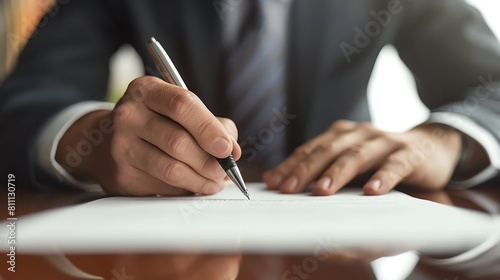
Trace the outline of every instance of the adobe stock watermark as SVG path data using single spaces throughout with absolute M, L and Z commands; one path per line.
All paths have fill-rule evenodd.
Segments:
M 83 161 L 87 157 L 91 155 L 95 148 L 96 148 L 103 144 L 106 136 L 113 133 L 115 131 L 115 127 L 113 119 L 113 115 L 115 115 L 119 118 L 127 117 L 128 111 L 122 110 L 118 112 L 114 110 L 122 103 L 130 102 L 139 103 L 143 102 L 144 96 L 144 92 L 140 90 L 134 90 L 136 91 L 131 91 L 120 99 L 113 109 L 114 114 L 103 118 L 99 120 L 97 127 L 90 129 L 84 129 L 80 132 L 83 137 L 75 146 L 66 145 L 64 149 L 66 153 L 64 160 L 65 168 L 68 173 L 72 173 Z M 58 172 L 53 172 L 60 182 L 64 182 L 64 177 Z
M 341 42 L 339 46 L 348 64 L 352 62 L 352 56 L 361 54 L 362 50 L 368 47 L 371 43 L 373 38 L 378 37 L 382 32 L 386 28 L 390 25 L 393 20 L 393 17 L 402 13 L 404 9 L 404 6 L 401 2 L 401 0 L 390 0 L 387 4 L 386 8 L 379 11 L 371 10 L 369 13 L 372 19 L 366 23 L 364 27 L 355 26 L 354 29 L 355 34 L 352 43 Z M 413 0 L 406 0 L 405 1 L 410 2 Z
M 23 27 L 19 34 L 11 32 L 7 35 L 7 39 L 11 45 L 14 50 L 19 50 L 22 45 L 28 40 L 38 34 L 39 30 L 43 28 L 47 25 L 51 18 L 55 17 L 60 11 L 60 7 L 69 3 L 72 0 L 58 0 L 53 4 L 48 6 L 44 5 L 41 5 L 45 2 L 38 1 L 34 1 L 33 4 L 39 5 L 40 9 L 44 14 L 37 23 L 31 18 L 25 16 L 21 18 L 21 22 Z
M 464 114 L 469 114 L 480 109 L 480 104 L 492 99 L 493 95 L 497 95 L 500 100 L 500 82 L 496 82 L 493 78 L 493 74 L 489 74 L 487 78 L 481 75 L 477 79 L 479 84 L 476 88 L 473 94 L 468 96 L 463 102 L 455 103 L 451 106 L 453 112 L 458 112 Z M 461 120 L 454 118 L 450 117 L 450 120 L 459 122 Z M 461 123 L 455 123 L 456 126 L 459 127 Z M 497 85 L 496 87 L 492 85 Z
M 10 272 L 16 272 L 16 262 L 17 240 L 17 231 L 18 229 L 16 211 L 16 176 L 13 174 L 7 174 L 7 200 L 6 205 L 8 215 L 7 219 L 8 223 L 6 226 L 8 230 L 7 247 L 8 247 L 6 255 L 8 259 L 7 262 L 8 266 L 7 270 Z
M 294 264 L 287 270 L 282 274 L 281 280 L 299 280 L 308 279 L 313 273 L 317 271 L 320 263 L 326 261 L 338 252 L 338 248 L 332 240 L 332 236 L 330 235 L 323 239 L 321 238 L 317 238 L 318 244 L 314 250 L 313 255 L 308 257 L 304 258 L 300 264 Z
M 115 128 L 111 119 L 106 117 L 100 120 L 97 128 L 89 129 L 91 130 L 83 129 L 80 133 L 85 137 L 78 142 L 74 148 L 68 145 L 65 146 L 66 156 L 64 162 L 70 169 L 67 171 L 70 173 L 82 163 L 83 159 L 89 156 L 93 151 L 97 147 L 102 144 L 106 135 L 113 133 Z
M 273 142 L 276 138 L 276 134 L 286 133 L 285 128 L 298 116 L 295 114 L 290 114 L 287 110 L 287 106 L 285 106 L 280 110 L 276 108 L 272 109 L 273 117 L 269 121 L 268 126 L 260 129 L 256 134 L 248 137 L 240 144 L 242 151 L 242 158 L 248 162 L 253 161 L 257 157 L 258 153 L 266 149 L 266 146 Z
M 198 200 L 185 200 L 185 203 L 179 204 L 178 209 L 183 219 L 186 224 L 190 224 L 191 220 L 195 217 L 201 214 L 203 209 L 207 208 L 210 203 L 210 200 L 206 199 L 202 199 Z
M 399 167 L 398 170 L 391 170 L 387 175 L 392 179 L 400 180 L 405 174 L 409 174 L 413 170 L 425 163 L 425 159 L 429 157 L 435 153 L 439 149 L 439 145 L 443 143 L 446 139 L 446 131 L 442 128 L 437 127 L 432 129 L 430 136 L 425 138 L 415 139 L 412 145 L 415 147 L 411 151 L 406 157 L 402 158 L 394 159 L 397 161 L 393 162 Z

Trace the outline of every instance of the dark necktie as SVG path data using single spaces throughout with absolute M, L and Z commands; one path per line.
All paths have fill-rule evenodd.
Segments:
M 287 6 L 281 1 L 271 0 L 252 0 L 247 15 L 241 26 L 241 31 L 236 46 L 230 51 L 227 62 L 227 74 L 228 80 L 226 94 L 229 105 L 229 115 L 237 125 L 239 130 L 239 142 L 242 148 L 243 155 L 239 163 L 242 167 L 244 173 L 245 166 L 259 167 L 260 171 L 273 167 L 283 160 L 285 143 L 285 125 L 276 124 L 276 117 L 285 105 L 284 85 L 285 31 Z

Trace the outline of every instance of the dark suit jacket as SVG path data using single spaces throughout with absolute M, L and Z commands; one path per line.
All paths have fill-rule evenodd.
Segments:
M 359 121 L 369 121 L 366 91 L 369 78 L 379 51 L 387 44 L 392 44 L 414 75 L 421 99 L 433 111 L 454 111 L 466 115 L 491 132 L 500 142 L 500 87 L 493 82 L 500 79 L 500 46 L 478 11 L 459 0 L 297 0 L 292 3 L 289 31 L 287 86 L 287 110 L 299 116 L 288 126 L 288 151 L 323 131 L 335 120 L 343 118 Z M 144 42 L 153 35 L 159 40 L 176 63 L 181 74 L 192 91 L 196 93 L 216 115 L 223 115 L 221 68 L 224 64 L 225 55 L 221 42 L 221 17 L 237 2 L 222 0 L 211 1 L 181 0 L 61 0 L 52 12 L 43 19 L 21 55 L 17 67 L 0 89 L 1 167 L 7 172 L 16 173 L 19 181 L 40 186 L 58 184 L 37 169 L 34 160 L 34 140 L 47 121 L 64 108 L 76 102 L 103 99 L 107 88 L 109 58 L 122 44 L 131 44 L 143 59 L 146 69 L 153 69 L 153 64 L 147 54 Z M 481 75 L 487 80 L 491 75 L 490 94 L 474 99 Z M 478 106 L 472 110 L 455 104 L 464 104 L 470 95 Z

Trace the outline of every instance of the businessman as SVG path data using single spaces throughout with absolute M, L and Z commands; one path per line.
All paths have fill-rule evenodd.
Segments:
M 20 56 L 16 68 L 0 88 L 1 171 L 15 174 L 19 184 L 45 188 L 70 185 L 88 189 L 102 189 L 111 194 L 134 195 L 181 195 L 189 193 L 211 194 L 223 189 L 224 173 L 214 158 L 235 154 L 248 180 L 264 180 L 268 187 L 288 194 L 310 190 L 317 195 L 331 195 L 357 177 L 366 194 L 384 194 L 400 183 L 423 189 L 439 189 L 449 185 L 468 187 L 497 178 L 500 163 L 500 45 L 477 10 L 460 0 L 384 0 L 326 1 L 322 0 L 204 1 L 185 0 L 159 1 L 74 0 L 57 2 L 49 20 L 40 25 Z M 413 73 L 421 99 L 432 112 L 429 120 L 404 133 L 387 133 L 371 127 L 366 95 L 368 80 L 379 51 L 387 44 L 395 45 L 401 58 Z M 109 59 L 122 44 L 131 44 L 143 60 L 147 76 L 134 80 L 116 105 L 104 102 L 107 84 Z M 192 93 L 158 79 L 144 42 L 152 35 L 163 44 Z

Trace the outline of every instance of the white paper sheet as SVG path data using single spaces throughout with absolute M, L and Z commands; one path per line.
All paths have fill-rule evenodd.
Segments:
M 128 252 L 205 251 L 218 252 L 237 251 L 265 253 L 299 253 L 312 254 L 321 250 L 334 250 L 338 248 L 368 248 L 406 250 L 418 250 L 428 252 L 456 252 L 472 248 L 486 240 L 493 230 L 492 216 L 413 198 L 405 194 L 395 191 L 383 196 L 364 196 L 359 189 L 343 190 L 338 194 L 327 197 L 312 196 L 308 194 L 285 195 L 265 190 L 263 184 L 248 184 L 252 200 L 248 201 L 234 185 L 228 185 L 223 192 L 213 196 L 132 198 L 116 197 L 102 199 L 80 205 L 62 208 L 19 218 L 17 235 L 19 252 L 32 253 L 47 253 L 50 249 L 71 253 Z M 2 239 L 2 250 L 7 249 Z M 0 226 L 4 233 L 5 222 Z

